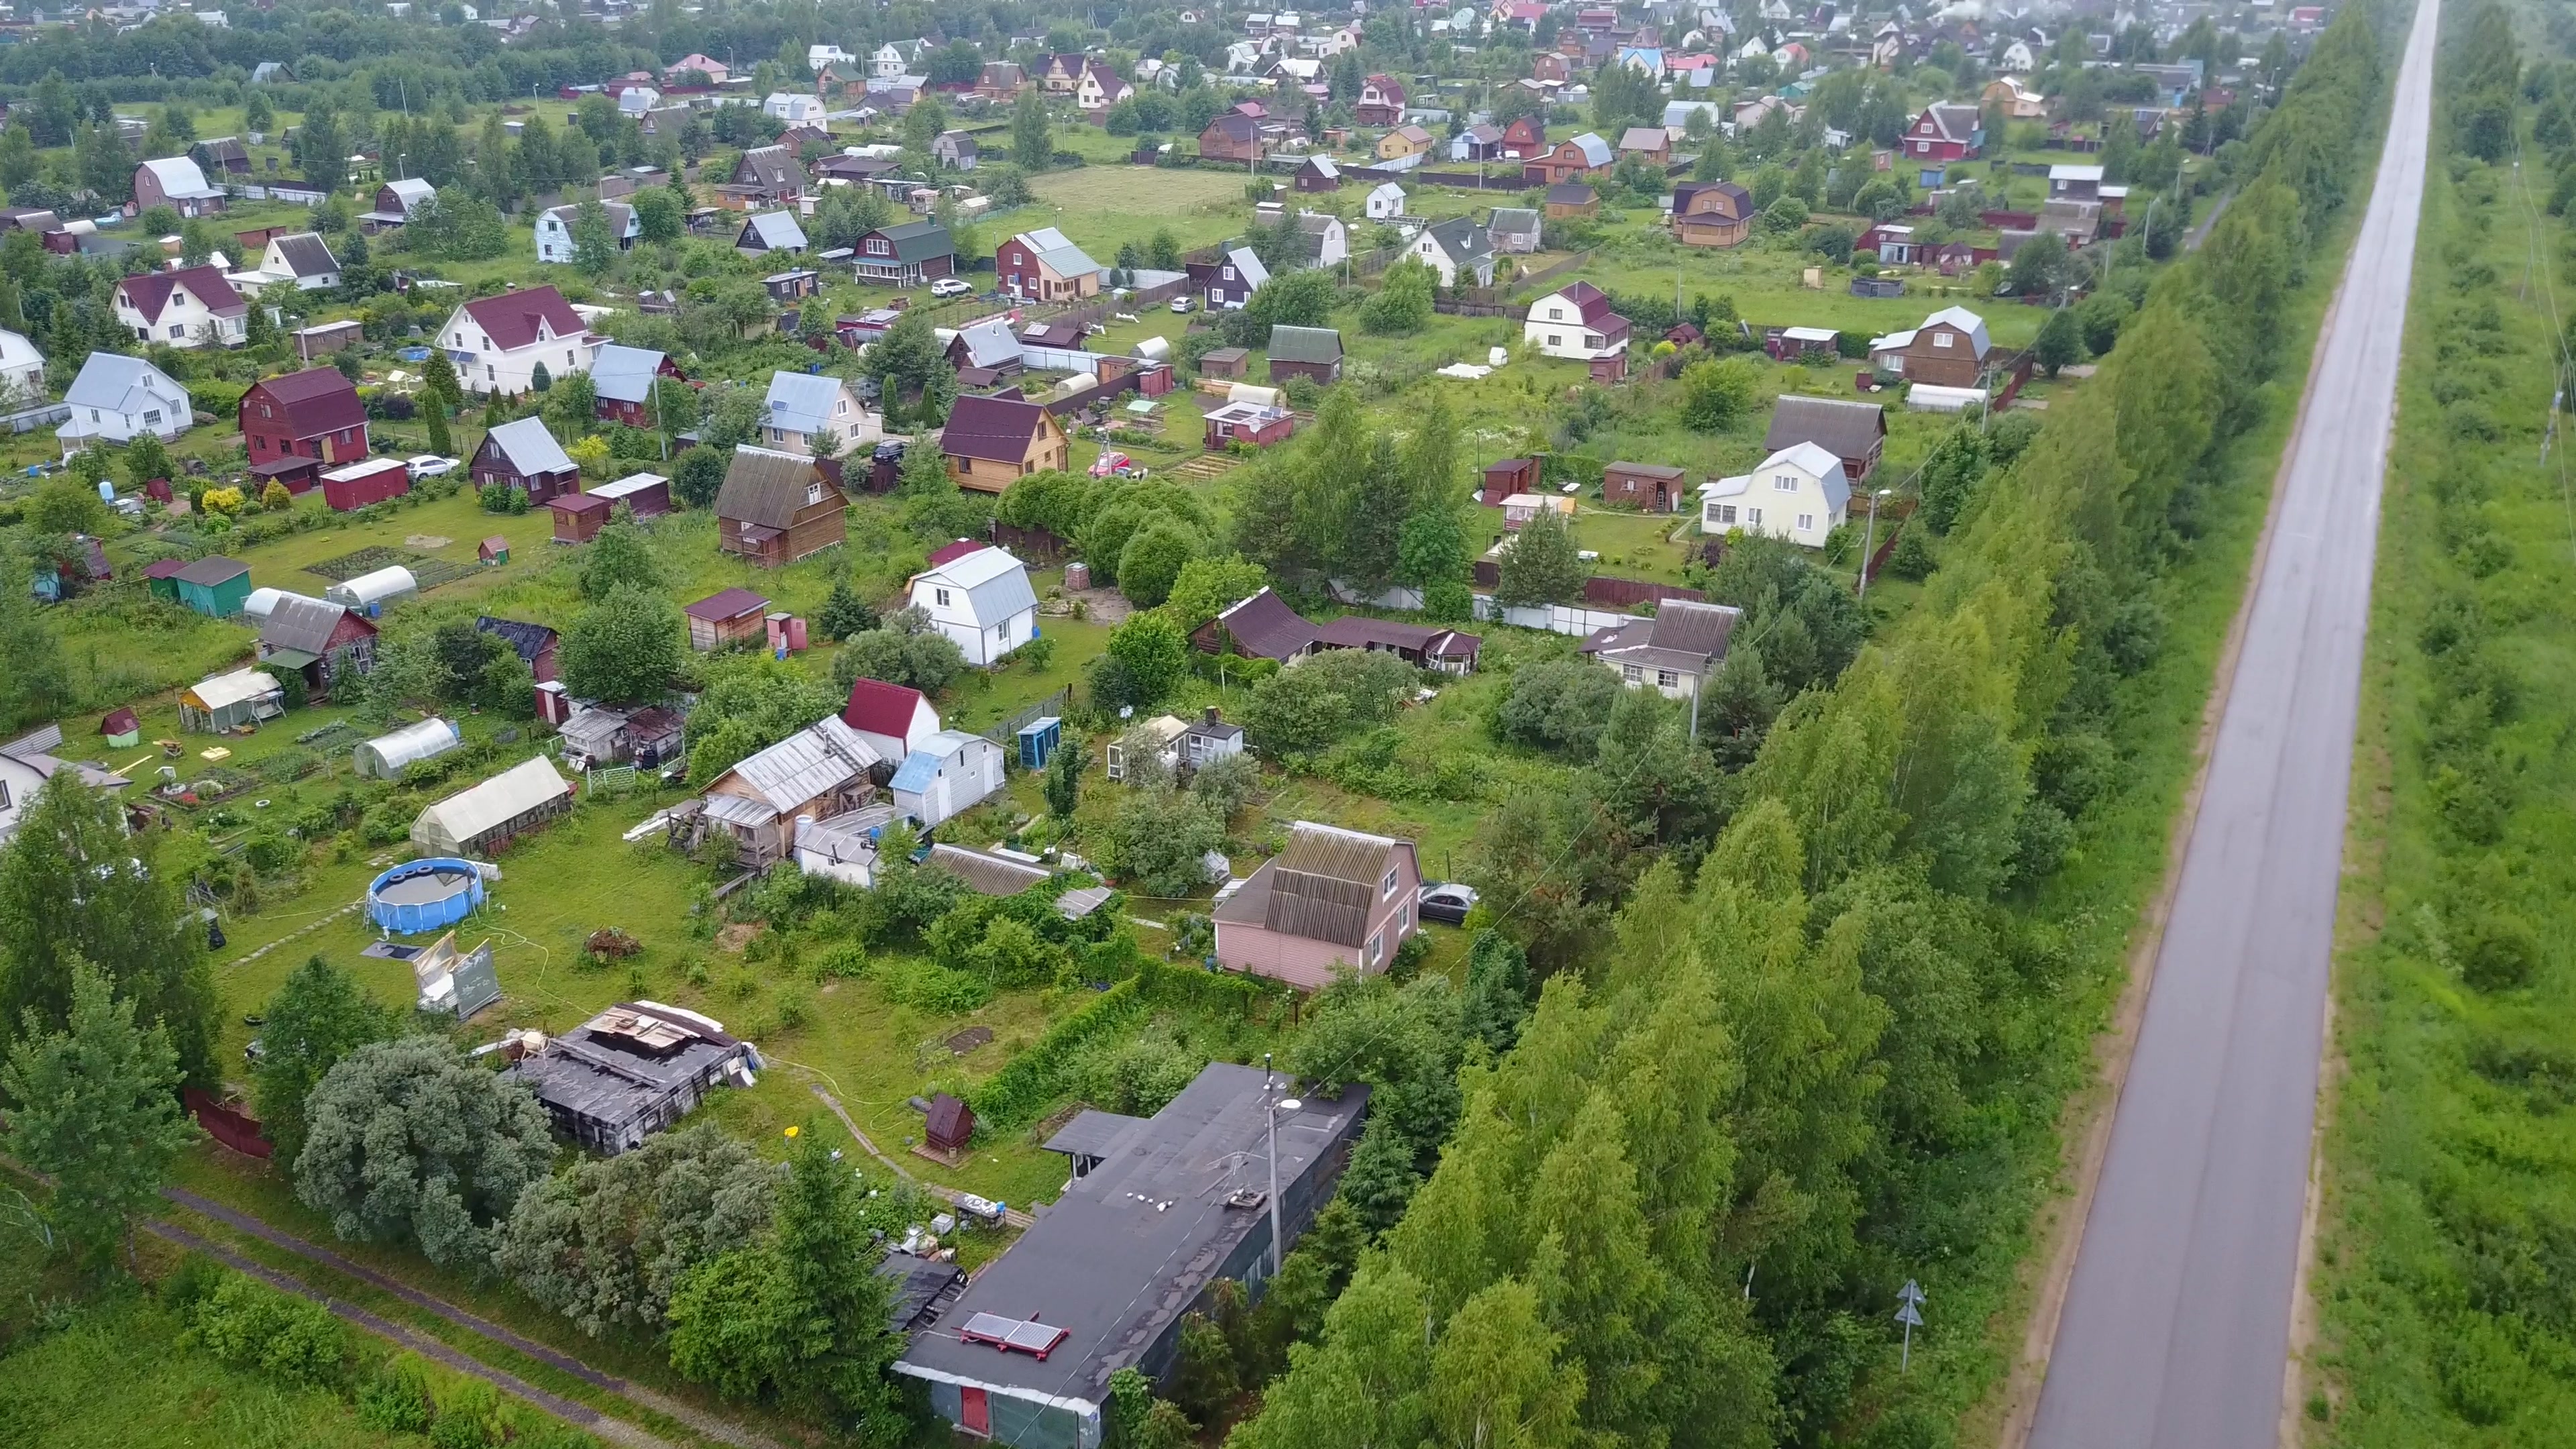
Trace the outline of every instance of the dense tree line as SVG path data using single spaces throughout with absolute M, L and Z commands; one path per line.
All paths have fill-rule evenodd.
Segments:
M 1371 1442 L 1517 1443 L 1763 1444 L 1820 1439 L 1863 1414 L 1898 1442 L 1942 1442 L 1955 1405 L 1912 1399 L 1886 1362 L 1889 1294 L 1908 1275 L 1943 1289 L 1945 1267 L 1985 1250 L 1997 1216 L 2031 1211 L 2029 1190 L 1976 1163 L 2000 1128 L 2042 1141 L 2058 1105 L 2037 1068 L 2078 1049 L 2088 1022 L 2052 1022 L 2045 1004 L 2078 966 L 2028 900 L 2089 814 L 2123 782 L 2107 740 L 2124 679 L 2153 661 L 2154 649 L 2110 642 L 2155 630 L 2128 615 L 2187 550 L 2213 451 L 2259 416 L 2251 387 L 2283 360 L 2284 311 L 2309 249 L 2346 193 L 2382 87 L 2376 8 L 2357 4 L 2328 29 L 2252 148 L 2244 189 L 2199 256 L 2160 277 L 2093 384 L 2060 404 L 2031 445 L 1971 489 L 1923 604 L 1823 685 L 1787 702 L 1737 789 L 1710 802 L 1723 824 L 1703 864 L 1581 801 L 1500 811 L 1486 843 L 1494 918 L 1549 976 L 1537 1012 L 1508 1055 L 1461 1075 L 1467 1105 L 1439 1164 L 1240 1435 L 1254 1449 Z M 1602 756 L 1635 757 L 1639 743 L 1604 740 Z

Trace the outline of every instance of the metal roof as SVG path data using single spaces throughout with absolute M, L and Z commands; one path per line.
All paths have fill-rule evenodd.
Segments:
M 652 384 L 665 360 L 665 354 L 659 351 L 609 343 L 601 346 L 594 358 L 590 371 L 595 395 L 604 400 L 642 404 L 649 400 Z
M 915 577 L 915 585 L 927 580 L 966 592 L 971 613 L 980 624 L 994 624 L 1035 608 L 1037 601 L 1024 564 L 1006 550 L 997 547 L 974 550 Z
M 172 200 L 215 198 L 224 194 L 220 189 L 210 186 L 196 161 L 183 156 L 142 161 L 142 167 L 156 179 L 165 197 Z
M 719 779 L 738 778 L 779 814 L 787 814 L 861 776 L 883 757 L 855 731 L 834 714 L 737 763 Z M 710 809 L 719 796 L 709 795 Z
M 66 393 L 64 401 L 72 406 L 126 414 L 138 411 L 149 402 L 174 398 L 184 412 L 190 399 L 186 389 L 144 359 L 94 350 L 89 354 Z
M 757 237 L 763 248 L 771 250 L 803 250 L 807 245 L 807 239 L 792 212 L 779 211 L 754 215 L 747 219 L 744 230 Z
M 926 863 L 956 876 L 979 894 L 995 897 L 1010 897 L 1046 881 L 1050 873 L 1044 868 L 952 844 L 935 844 Z M 917 751 L 912 758 L 937 758 Z
M 1866 458 L 1887 434 L 1884 410 L 1879 404 L 1787 394 L 1778 399 L 1764 442 L 1766 449 L 1776 451 L 1798 442 L 1813 442 L 1844 458 Z
M 858 416 L 834 417 L 835 404 L 841 400 L 845 383 L 836 376 L 784 371 L 774 371 L 765 399 L 767 427 L 811 435 L 830 430 L 841 430 L 858 421 Z
M 1369 918 L 1382 893 L 1382 879 L 1398 848 L 1409 849 L 1409 842 L 1305 821 L 1292 822 L 1288 846 L 1254 872 L 1241 890 L 1213 912 L 1218 921 L 1260 926 L 1283 934 L 1356 948 L 1364 945 Z
M 1018 239 L 1028 246 L 1041 264 L 1060 275 L 1070 277 L 1101 272 L 1102 268 L 1057 228 L 1047 227 L 1021 234 Z
M 202 680 L 187 691 L 206 709 L 217 711 L 264 696 L 282 694 L 282 687 L 273 675 L 254 668 L 244 668 Z
M 318 657 L 328 651 L 331 638 L 349 612 L 345 604 L 293 594 L 282 595 L 262 623 L 258 640 L 271 650 L 300 650 Z
M 515 472 L 524 477 L 550 473 L 576 471 L 576 466 L 552 435 L 541 417 L 532 416 L 503 424 L 490 430 L 484 441 L 499 452 Z

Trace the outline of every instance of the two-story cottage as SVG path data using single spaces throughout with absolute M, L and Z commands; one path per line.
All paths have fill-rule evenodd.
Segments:
M 174 209 L 182 218 L 193 218 L 222 213 L 226 204 L 226 192 L 210 184 L 195 159 L 185 156 L 143 161 L 133 174 L 134 205 L 141 211 L 165 205 Z
M 543 264 L 570 264 L 576 260 L 577 245 L 574 230 L 580 209 L 579 204 L 553 207 L 541 213 L 534 228 L 536 259 Z M 618 250 L 630 250 L 640 235 L 640 218 L 632 206 L 614 201 L 601 203 Z
M 1095 61 L 1086 63 L 1073 93 L 1078 110 L 1087 115 L 1104 112 L 1134 95 L 1134 87 L 1103 64 Z
M 1628 689 L 1653 688 L 1669 699 L 1693 696 L 1722 663 L 1741 611 L 1731 606 L 1671 598 L 1658 601 L 1655 615 L 1600 629 L 1578 646 L 1578 653 L 1615 670 Z
M 1419 233 L 1407 251 L 1436 271 L 1442 286 L 1492 286 L 1495 257 L 1492 244 L 1484 229 L 1469 218 L 1459 217 L 1436 223 Z
M 425 179 L 409 178 L 385 183 L 377 189 L 373 209 L 358 218 L 365 233 L 370 235 L 401 227 L 423 206 L 435 201 L 435 189 Z
M 827 438 L 830 443 L 829 456 L 839 456 L 858 448 L 871 447 L 882 437 L 881 419 L 865 405 L 850 381 L 828 375 L 776 371 L 768 388 L 762 420 L 763 441 L 770 449 L 812 456 L 824 456 Z
M 987 546 L 956 554 L 914 576 L 909 585 L 910 604 L 925 611 L 938 631 L 957 643 L 969 664 L 980 666 L 996 664 L 1037 635 L 1037 601 L 1024 564 L 1003 548 Z
M 1503 129 L 1500 145 L 1500 159 L 1525 161 L 1538 157 L 1549 149 L 1545 136 L 1544 123 L 1534 115 L 1523 115 L 1506 124 Z
M 812 457 L 746 445 L 737 447 L 715 505 L 720 550 L 763 567 L 777 568 L 846 541 L 846 498 L 823 474 Z
M 336 368 L 321 367 L 259 380 L 243 393 L 236 414 L 253 475 L 279 478 L 297 493 L 312 486 L 321 469 L 365 460 L 372 451 L 366 411 L 354 384 Z
M 1207 306 L 1213 310 L 1240 310 L 1248 305 L 1253 294 L 1270 279 L 1268 271 L 1257 255 L 1248 247 L 1223 248 L 1215 262 L 1196 265 L 1192 270 L 1205 272 L 1203 295 Z
M 261 664 L 299 672 L 309 690 L 316 695 L 327 693 L 339 683 L 372 671 L 378 627 L 360 612 L 339 603 L 290 593 L 281 595 L 261 623 L 255 654 Z
M 1202 159 L 1235 165 L 1256 164 L 1268 150 L 1260 120 L 1239 111 L 1229 111 L 1212 119 L 1200 134 L 1198 140 L 1199 153 Z
M 241 345 L 247 333 L 248 306 L 218 267 L 207 265 L 144 273 L 117 282 L 112 303 L 119 323 L 130 330 L 138 342 L 159 342 L 182 348 Z
M 1841 457 L 1816 443 L 1800 442 L 1771 454 L 1748 474 L 1712 480 L 1701 487 L 1702 532 L 1716 537 L 1735 531 L 1784 539 L 1808 547 L 1822 547 L 1833 530 L 1845 521 L 1851 488 Z
M 440 331 L 438 345 L 446 350 L 466 391 L 481 395 L 514 395 L 532 390 L 535 369 L 542 364 L 554 380 L 589 369 L 598 344 L 582 318 L 552 285 L 506 292 L 462 304 Z
M 1058 229 L 1049 227 L 1013 235 L 996 250 L 995 263 L 1002 290 L 1023 301 L 1069 300 L 1098 295 L 1101 267 Z
M 1992 347 L 1983 318 L 1965 308 L 1953 306 L 1932 314 L 1916 328 L 1873 339 L 1869 346 L 1872 365 L 1900 374 L 1911 382 L 1936 386 L 1967 388 L 1977 386 Z
M 926 219 L 874 229 L 860 237 L 854 249 L 855 274 L 861 281 L 894 286 L 916 286 L 954 273 L 954 243 L 948 228 L 933 220 Z
M 1407 91 L 1401 82 L 1383 73 L 1371 73 L 1364 78 L 1354 111 L 1356 122 L 1363 126 L 1393 126 L 1401 121 L 1406 102 Z
M 1684 181 L 1676 184 L 1670 224 L 1674 240 L 1688 246 L 1725 248 L 1740 245 L 1749 238 L 1756 208 L 1748 189 L 1731 181 L 1699 182 Z
M 939 439 L 948 475 L 960 488 L 1000 494 L 1017 478 L 1033 472 L 1064 470 L 1068 466 L 1069 442 L 1062 424 L 1043 406 L 1019 396 L 966 396 L 956 399 Z
M 185 388 L 142 358 L 93 350 L 87 357 L 63 399 L 71 417 L 56 432 L 66 458 L 96 443 L 122 444 L 147 433 L 168 442 L 192 427 L 192 399 Z
M 1977 105 L 1962 103 L 1936 102 L 1926 107 L 1906 130 L 1900 144 L 1904 155 L 1910 161 L 1933 164 L 1976 158 L 1980 153 L 1984 137 L 1982 115 Z
M 1417 906 L 1422 881 L 1414 842 L 1300 820 L 1291 824 L 1287 846 L 1253 872 L 1233 895 L 1214 910 L 1215 956 L 1220 968 L 1263 976 L 1309 991 L 1330 985 L 1337 968 L 1355 968 L 1363 974 L 1381 972 L 1419 926 Z
M 1532 184 L 1551 185 L 1606 174 L 1614 167 L 1615 156 L 1610 143 L 1595 133 L 1586 132 L 1527 159 L 1523 166 L 1523 178 Z
M 737 210 L 751 210 L 766 206 L 800 207 L 811 183 L 802 165 L 785 145 L 770 145 L 746 149 L 738 159 L 729 180 L 716 188 L 722 204 Z
M 635 428 L 659 430 L 664 424 L 655 407 L 654 388 L 663 379 L 686 383 L 685 375 L 672 358 L 660 351 L 607 342 L 596 350 L 590 371 L 594 393 L 596 419 Z
M 973 134 L 962 130 L 949 130 L 939 133 L 931 142 L 931 156 L 935 164 L 944 168 L 963 171 L 974 171 L 980 166 L 980 146 Z
M 468 463 L 469 475 L 477 489 L 500 485 L 525 494 L 530 506 L 542 506 L 555 497 L 580 492 L 580 471 L 547 429 L 543 418 L 533 417 L 508 422 L 489 431 Z
M 1631 328 L 1628 319 L 1613 311 L 1609 297 L 1588 281 L 1578 281 L 1531 304 L 1524 327 L 1524 340 L 1538 349 L 1542 356 L 1593 363 L 1626 353 Z
M 1297 250 L 1296 265 L 1327 268 L 1339 266 L 1349 255 L 1347 224 L 1341 219 L 1328 213 L 1306 211 L 1294 218 Z

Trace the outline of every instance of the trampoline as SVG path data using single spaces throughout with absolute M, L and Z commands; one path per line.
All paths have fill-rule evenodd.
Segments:
M 440 931 L 465 918 L 485 900 L 483 875 L 473 862 L 455 858 L 431 858 L 399 865 L 381 874 L 370 886 L 366 903 L 370 919 L 382 929 L 407 934 Z

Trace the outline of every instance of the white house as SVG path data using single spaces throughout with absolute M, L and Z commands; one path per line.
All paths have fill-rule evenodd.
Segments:
M 1385 182 L 1372 189 L 1364 199 L 1364 214 L 1370 220 L 1388 220 L 1405 215 L 1406 196 L 1400 185 L 1393 182 Z
M 822 123 L 826 111 L 820 97 L 812 94 L 789 92 L 772 92 L 763 103 L 763 112 L 791 126 Z
M 659 107 L 662 98 L 660 93 L 649 86 L 631 86 L 619 93 L 618 98 L 619 109 L 622 116 L 639 119 L 648 112 Z
M 17 833 L 23 812 L 30 806 L 46 781 L 55 773 L 70 768 L 84 784 L 101 789 L 119 789 L 131 783 L 127 778 L 89 764 L 63 760 L 52 752 L 64 748 L 62 729 L 55 724 L 0 746 L 0 844 L 9 841 Z
M 836 64 L 848 64 L 856 58 L 835 44 L 809 44 L 807 68 L 819 74 L 826 66 Z
M 911 58 L 900 43 L 887 42 L 872 53 L 868 67 L 870 76 L 879 79 L 890 79 L 907 74 Z
M 532 389 L 535 368 L 542 362 L 553 379 L 589 370 L 601 339 L 591 336 L 583 319 L 552 285 L 511 291 L 462 304 L 440 330 L 438 343 L 448 354 L 465 389 L 476 394 L 518 394 Z
M 1493 285 L 1494 251 L 1487 232 L 1470 218 L 1459 217 L 1440 222 L 1423 229 L 1407 252 L 1433 268 L 1443 286 L 1473 285 L 1481 287 Z
M 246 337 L 248 306 L 218 266 L 201 266 L 145 273 L 123 279 L 116 284 L 113 302 L 116 317 L 139 341 L 160 342 L 186 348 L 239 345 Z
M 258 266 L 258 272 L 272 276 L 292 279 L 299 290 L 321 290 L 336 287 L 340 282 L 341 264 L 318 233 L 307 232 L 270 238 Z
M 1548 357 L 1588 361 L 1625 352 L 1630 336 L 1630 320 L 1612 311 L 1610 299 L 1590 282 L 1577 282 L 1533 302 L 1525 322 L 1523 339 Z
M 5 390 L 5 396 L 0 396 L 0 410 L 10 410 L 42 400 L 46 393 L 44 357 L 28 338 L 14 331 L 0 330 L 0 390 Z
M 992 740 L 958 731 L 942 731 L 924 738 L 901 762 L 890 781 L 889 792 L 897 809 L 919 821 L 926 829 L 968 809 L 1003 786 L 1004 758 L 1002 748 Z
M 972 551 L 914 576 L 910 585 L 910 604 L 926 611 L 935 627 L 958 644 L 968 663 L 984 667 L 998 662 L 1036 636 L 1036 598 L 1024 564 L 1004 549 L 990 546 Z
M 809 454 L 826 431 L 840 444 L 835 456 L 858 446 L 873 446 L 882 436 L 881 419 L 868 409 L 847 380 L 831 376 L 775 371 L 766 398 L 762 425 L 765 444 L 776 451 Z
M 64 397 L 72 416 L 56 433 L 68 457 L 95 442 L 122 444 L 143 433 L 173 440 L 192 426 L 192 399 L 185 388 L 143 359 L 119 354 L 91 351 Z
M 1786 539 L 1808 547 L 1822 547 L 1829 533 L 1846 520 L 1850 486 L 1840 457 L 1809 440 L 1771 454 L 1749 474 L 1708 481 L 1702 485 L 1701 521 L 1704 534 L 1721 535 L 1736 530 Z
M 1075 91 L 1076 107 L 1086 114 L 1105 111 L 1135 94 L 1132 86 L 1097 61 L 1085 64 Z
M 841 718 L 887 760 L 902 760 L 943 727 L 937 711 L 917 689 L 864 677 L 854 680 Z
M 549 209 L 541 214 L 534 229 L 537 261 L 547 264 L 569 264 L 575 260 L 576 246 L 574 227 L 579 209 L 578 205 L 566 205 Z M 629 250 L 640 236 L 640 219 L 633 207 L 619 202 L 603 202 L 602 206 L 619 250 Z

